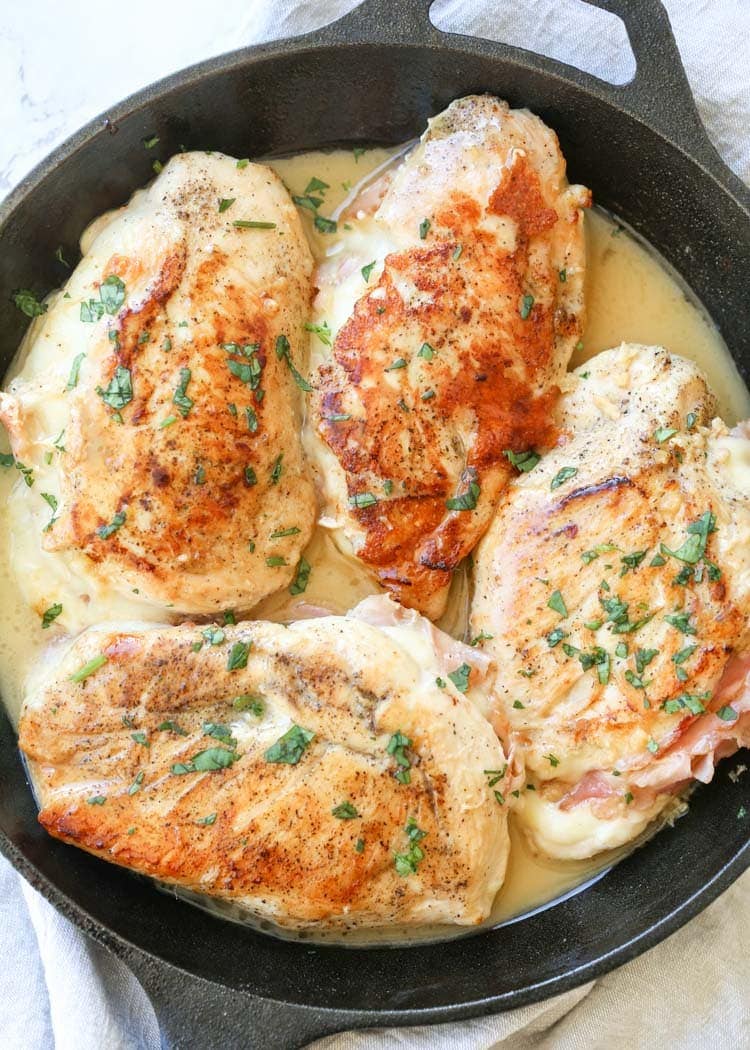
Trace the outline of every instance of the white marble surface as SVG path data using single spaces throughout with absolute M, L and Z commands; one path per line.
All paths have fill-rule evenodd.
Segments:
M 78 127 L 136 89 L 194 62 L 252 42 L 317 26 L 354 6 L 354 0 L 226 0 L 132 0 L 109 8 L 91 0 L 31 0 L 25 4 L 6 0 L 0 7 L 0 196 L 4 195 L 31 167 Z M 718 147 L 733 168 L 750 182 L 750 23 L 750 2 L 743 0 L 668 0 L 667 4 L 700 110 Z M 432 9 L 433 21 L 447 29 L 481 33 L 540 50 L 619 80 L 627 73 L 628 61 L 614 27 L 575 0 L 497 0 L 493 3 L 437 0 Z

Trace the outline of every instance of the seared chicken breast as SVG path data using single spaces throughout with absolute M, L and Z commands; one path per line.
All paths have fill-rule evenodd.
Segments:
M 477 551 L 472 630 L 497 663 L 496 701 L 525 757 L 530 786 L 519 797 L 518 816 L 539 850 L 556 857 L 585 857 L 634 838 L 693 781 L 710 781 L 716 761 L 750 741 L 750 441 L 744 427 L 731 432 L 714 414 L 714 399 L 698 367 L 659 348 L 625 345 L 601 354 L 580 368 L 559 408 L 560 443 L 503 493 L 497 515 Z
M 348 615 L 280 625 L 261 621 L 226 627 L 107 625 L 85 631 L 30 693 L 20 723 L 20 745 L 31 763 L 41 807 L 40 822 L 51 834 L 110 861 L 191 890 L 232 901 L 282 926 L 356 927 L 395 923 L 479 923 L 486 917 L 504 875 L 508 849 L 505 797 L 514 777 L 502 745 L 481 711 L 489 658 L 442 636 L 427 622 L 376 597 Z
M 551 439 L 550 419 L 559 381 L 582 331 L 584 248 L 581 208 L 589 204 L 588 190 L 567 184 L 564 161 L 555 134 L 528 111 L 511 111 L 505 103 L 486 95 L 460 99 L 432 121 L 422 140 L 395 172 L 367 190 L 344 217 L 347 229 L 318 271 L 314 327 L 333 342 L 331 356 L 313 380 L 312 417 L 328 522 L 381 583 L 403 603 L 436 619 L 443 611 L 453 570 L 478 541 L 513 470 L 505 454 Z
M 300 445 L 300 386 L 306 387 L 302 334 L 309 304 L 312 259 L 295 209 L 279 178 L 265 166 L 245 164 L 218 154 L 188 153 L 174 157 L 148 190 L 138 192 L 126 207 L 99 222 L 85 257 L 34 328 L 18 374 L 0 400 L 0 416 L 10 434 L 13 452 L 22 473 L 13 494 L 12 523 L 23 585 L 30 603 L 40 612 L 57 601 L 63 605 L 60 622 L 69 627 L 112 615 L 133 611 L 121 606 L 123 597 L 163 610 L 210 615 L 230 606 L 245 609 L 290 582 L 313 525 L 316 503 Z

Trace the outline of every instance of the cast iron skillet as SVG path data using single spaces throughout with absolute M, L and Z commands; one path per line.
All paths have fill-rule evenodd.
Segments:
M 597 201 L 625 218 L 664 254 L 708 306 L 746 380 L 750 371 L 750 315 L 745 306 L 750 257 L 750 194 L 719 160 L 697 116 L 665 12 L 658 0 L 595 0 L 624 19 L 638 63 L 634 81 L 618 88 L 556 62 L 505 45 L 441 33 L 428 22 L 429 0 L 369 0 L 349 16 L 311 35 L 235 52 L 188 69 L 132 97 L 75 135 L 32 172 L 0 208 L 0 358 L 4 370 L 18 344 L 25 321 L 8 300 L 18 286 L 44 292 L 66 278 L 53 253 L 61 242 L 67 259 L 77 258 L 77 238 L 91 218 L 122 202 L 150 178 L 154 153 L 143 150 L 142 138 L 158 132 L 163 160 L 182 146 L 250 157 L 345 144 L 398 143 L 421 133 L 427 118 L 458 96 L 484 90 L 534 110 L 559 133 L 572 179 L 592 187 Z M 0 848 L 25 877 L 74 922 L 124 959 L 139 976 L 157 1006 L 166 1042 L 180 1046 L 297 1047 L 321 1034 L 351 1027 L 446 1021 L 518 1006 L 569 989 L 626 961 L 666 937 L 707 905 L 750 865 L 747 820 L 737 819 L 748 788 L 727 775 L 733 764 L 723 763 L 712 785 L 695 793 L 688 815 L 577 896 L 495 931 L 439 945 L 398 949 L 349 950 L 287 943 L 220 921 L 154 890 L 149 883 L 49 838 L 39 827 L 11 728 L 0 714 Z

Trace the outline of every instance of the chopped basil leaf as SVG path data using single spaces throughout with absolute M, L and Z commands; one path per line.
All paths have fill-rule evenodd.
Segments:
M 92 805 L 103 805 L 106 800 L 106 796 L 99 795 L 87 798 L 87 804 Z
M 351 820 L 360 817 L 360 814 L 354 806 L 348 801 L 344 801 L 336 806 L 331 811 L 333 816 L 341 820 Z
M 651 663 L 654 658 L 658 655 L 659 651 L 654 649 L 646 649 L 638 648 L 635 653 L 635 657 L 636 669 L 639 675 L 642 674 L 646 666 Z
M 378 500 L 376 496 L 368 492 L 360 493 L 349 496 L 349 502 L 350 506 L 360 509 L 366 508 L 377 504 Z
M 406 368 L 407 364 L 406 360 L 402 356 L 393 361 L 393 363 L 385 367 L 383 371 L 388 372 L 401 369 Z
M 305 392 L 311 392 L 313 389 L 309 383 L 298 371 L 292 362 L 289 340 L 284 334 L 277 337 L 275 348 L 276 355 L 278 359 L 284 359 L 293 377 L 296 384 Z
M 361 854 L 364 850 L 365 846 L 365 842 L 363 838 L 359 838 L 356 842 L 354 848 L 356 852 Z
M 709 509 L 701 517 L 687 526 L 688 538 L 675 552 L 661 543 L 661 552 L 691 565 L 695 564 L 704 556 L 709 535 L 716 531 L 715 516 Z
M 324 217 L 316 213 L 314 220 L 314 227 L 320 232 L 326 234 L 331 234 L 337 232 L 337 225 L 336 221 Z
M 637 551 L 630 554 L 625 555 L 620 558 L 622 565 L 620 572 L 621 577 L 627 574 L 629 571 L 634 570 L 639 566 L 646 556 L 648 552 L 648 548 L 641 551 Z
M 145 773 L 141 770 L 136 776 L 132 784 L 128 790 L 128 795 L 131 796 L 135 794 L 140 788 L 142 784 L 145 777 Z
M 687 646 L 672 656 L 672 661 L 677 665 L 684 663 L 696 650 L 698 647 L 696 643 L 691 645 Z
M 158 731 L 169 731 L 181 736 L 186 736 L 189 734 L 176 723 L 172 720 L 166 720 L 159 724 L 157 728 Z
M 532 450 L 516 453 L 511 450 L 505 450 L 503 454 L 507 457 L 511 465 L 522 472 L 527 473 L 534 469 L 541 459 L 540 455 Z
M 69 390 L 74 389 L 77 385 L 79 377 L 81 363 L 87 355 L 84 353 L 79 353 L 74 357 L 66 385 L 66 389 Z
M 188 416 L 195 402 L 187 395 L 187 388 L 191 380 L 191 369 L 184 367 L 180 369 L 180 380 L 172 399 L 172 401 L 177 407 L 184 419 Z
M 132 378 L 130 370 L 118 365 L 107 388 L 103 389 L 98 386 L 95 391 L 107 405 L 117 412 L 133 400 Z
M 419 226 L 419 235 L 420 239 L 424 240 L 431 227 L 431 223 L 428 218 L 424 218 Z
M 228 657 L 227 664 L 227 670 L 232 671 L 245 668 L 247 665 L 248 655 L 253 642 L 243 642 L 239 641 L 234 643 Z
M 575 476 L 578 472 L 578 468 L 572 467 L 562 467 L 557 473 L 550 483 L 550 489 L 553 491 L 559 487 L 565 482 Z
M 276 223 L 264 221 L 252 220 L 238 220 L 233 220 L 232 224 L 235 228 L 242 229 L 276 229 Z
M 457 690 L 462 693 L 466 693 L 469 686 L 471 672 L 471 668 L 469 664 L 463 663 L 456 669 L 448 674 L 448 678 L 452 681 Z
M 258 421 L 256 412 L 250 405 L 245 408 L 246 420 L 249 433 L 256 433 L 258 429 Z
M 526 294 L 522 297 L 519 309 L 521 319 L 526 320 L 530 316 L 535 300 L 533 295 Z
M 397 770 L 394 775 L 399 782 L 406 785 L 409 784 L 411 779 L 410 774 L 411 760 L 406 753 L 406 749 L 412 747 L 412 740 L 399 730 L 396 733 L 392 734 L 386 748 L 387 754 L 393 756 L 399 768 Z
M 729 705 L 724 705 L 717 710 L 716 714 L 718 718 L 724 721 L 731 722 L 735 721 L 738 717 L 738 713 L 734 708 Z
M 546 640 L 549 647 L 553 648 L 561 641 L 568 636 L 568 632 L 565 631 L 560 627 L 554 629 L 546 635 Z
M 245 158 L 241 158 L 236 161 L 236 167 L 239 169 L 243 169 L 247 167 L 250 163 L 249 159 Z
M 456 511 L 469 511 L 475 509 L 481 492 L 480 486 L 477 480 L 475 472 L 467 472 L 467 476 L 470 478 L 468 488 L 462 493 L 446 500 L 446 506 L 449 510 Z
M 223 629 L 215 625 L 211 625 L 203 629 L 201 633 L 206 642 L 212 646 L 217 646 L 223 644 L 226 639 L 226 635 Z
M 263 715 L 265 708 L 264 701 L 259 697 L 248 694 L 243 694 L 236 697 L 232 700 L 232 705 L 234 709 L 242 712 L 249 711 L 254 715 L 258 717 Z
M 118 511 L 113 517 L 110 523 L 98 527 L 96 530 L 97 535 L 103 539 L 107 539 L 121 528 L 125 522 L 126 518 L 126 511 Z
M 662 443 L 678 433 L 677 428 L 663 427 L 659 427 L 654 432 L 653 437 L 658 443 Z
M 82 682 L 91 675 L 103 666 L 108 660 L 107 656 L 103 654 L 99 654 L 91 659 L 69 677 L 69 680 L 78 683 Z
M 150 744 L 145 733 L 141 731 L 131 733 L 132 740 L 143 747 L 150 748 Z
M 219 213 L 222 213 L 229 209 L 236 200 L 236 198 L 223 198 L 219 200 L 218 209 Z
M 264 756 L 267 762 L 277 764 L 285 764 L 294 765 L 298 764 L 304 753 L 315 737 L 315 733 L 294 723 L 291 728 L 276 741 L 270 748 L 266 750 Z
M 59 603 L 55 603 L 46 610 L 45 611 L 42 616 L 42 629 L 46 629 L 50 627 L 53 622 L 63 611 L 63 606 Z
M 280 453 L 276 459 L 270 476 L 272 484 L 276 485 L 279 481 L 282 475 L 283 469 L 282 462 L 284 453 Z
M 217 813 L 215 812 L 201 818 L 196 819 L 195 824 L 203 826 L 212 826 L 215 822 L 217 818 Z
M 295 578 L 289 588 L 289 594 L 294 595 L 304 593 L 308 585 L 311 569 L 311 565 L 306 561 L 304 557 L 301 557 L 297 566 Z
M 16 307 L 29 318 L 33 318 L 44 314 L 48 309 L 47 305 L 39 301 L 36 297 L 33 292 L 27 289 L 21 289 L 12 295 L 12 299 Z
M 686 635 L 695 635 L 697 632 L 694 626 L 690 624 L 691 614 L 686 611 L 682 611 L 677 613 L 665 615 L 664 620 L 673 626 L 682 633 Z
M 436 353 L 433 347 L 425 341 L 418 352 L 418 356 L 426 360 L 432 360 Z
M 547 603 L 548 607 L 563 617 L 568 617 L 568 611 L 560 591 L 556 589 L 553 593 Z
M 332 334 L 329 325 L 325 321 L 319 324 L 306 323 L 304 326 L 305 330 L 314 333 L 320 340 L 323 344 L 330 347 L 332 344 Z
M 376 265 L 376 261 L 374 260 L 360 269 L 363 278 L 365 282 L 368 282 L 373 269 Z
M 657 743 L 654 739 L 650 739 L 647 743 L 647 748 L 652 754 L 656 754 L 660 748 Z

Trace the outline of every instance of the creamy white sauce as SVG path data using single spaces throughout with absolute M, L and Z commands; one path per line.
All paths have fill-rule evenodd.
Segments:
M 583 350 L 574 364 L 622 341 L 659 344 L 700 364 L 718 397 L 720 411 L 729 424 L 750 416 L 750 397 L 725 346 L 708 315 L 661 259 L 603 212 L 587 214 L 587 321 Z M 14 723 L 18 720 L 27 676 L 49 658 L 49 649 L 62 641 L 62 632 L 55 626 L 43 632 L 38 615 L 27 608 L 14 572 L 15 554 L 8 524 L 8 502 L 11 486 L 24 484 L 16 470 L 3 468 L 0 472 L 0 585 L 4 598 L 0 611 L 0 692 Z M 632 848 L 598 856 L 592 861 L 557 862 L 534 856 L 511 820 L 512 847 L 506 880 L 486 926 L 506 922 L 583 888 Z M 305 555 L 313 567 L 306 594 L 293 600 L 285 590 L 265 600 L 253 612 L 254 618 L 287 621 L 304 615 L 308 606 L 320 606 L 342 614 L 377 588 L 358 563 L 337 550 L 325 525 L 320 525 Z M 395 151 L 372 149 L 357 157 L 351 152 L 313 153 L 269 162 L 293 194 L 303 194 L 312 176 L 329 184 L 321 214 L 336 214 L 353 196 L 357 186 L 386 164 Z M 346 943 L 391 943 L 408 939 L 426 940 L 467 934 L 467 928 L 428 927 L 418 931 L 393 929 L 351 933 L 295 935 L 300 940 L 342 940 Z M 448 610 L 439 625 L 461 638 L 467 624 L 468 584 L 465 572 L 456 573 Z M 336 258 L 337 237 L 316 232 L 309 211 L 301 211 L 316 260 Z M 270 930 L 233 905 L 214 902 L 179 891 L 182 895 L 224 917 Z M 310 335 L 311 368 L 321 360 L 327 349 L 316 335 Z M 101 216 L 82 236 L 83 250 L 108 220 Z M 4 382 L 17 372 L 29 343 L 26 339 Z M 7 438 L 2 439 L 2 450 L 8 450 Z

